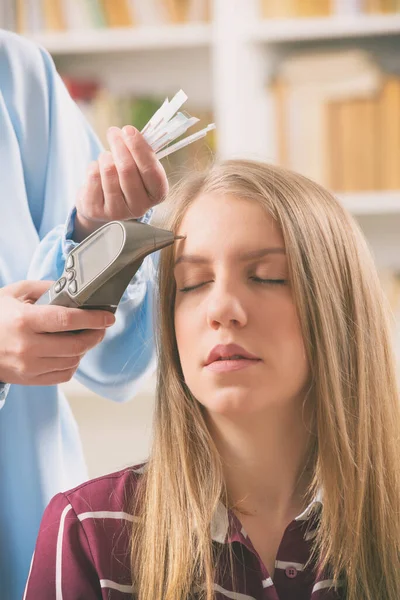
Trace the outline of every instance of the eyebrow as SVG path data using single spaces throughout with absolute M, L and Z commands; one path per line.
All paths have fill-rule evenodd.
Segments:
M 273 247 L 271 248 L 267 248 L 256 250 L 246 252 L 239 255 L 239 260 L 244 262 L 264 257 L 264 256 L 274 254 L 281 254 L 285 255 L 286 253 L 285 249 L 281 247 Z M 212 262 L 205 257 L 198 255 L 182 254 L 175 262 L 175 267 L 179 264 L 183 263 L 198 264 L 206 264 Z

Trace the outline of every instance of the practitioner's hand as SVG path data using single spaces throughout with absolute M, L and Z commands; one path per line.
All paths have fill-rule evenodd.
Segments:
M 27 385 L 53 385 L 70 380 L 78 367 L 81 359 L 87 351 L 98 344 L 103 338 L 107 327 L 113 324 L 115 317 L 109 312 L 97 310 L 87 310 L 57 306 L 32 304 L 48 290 L 52 282 L 46 281 L 23 281 L 0 288 L 0 381 L 7 383 Z
M 124 220 L 141 217 L 153 206 L 157 205 L 165 198 L 168 191 L 168 183 L 165 171 L 155 154 L 138 130 L 131 126 L 125 126 L 122 130 L 116 127 L 110 127 L 107 135 L 110 146 L 111 152 L 106 151 L 101 153 L 98 160 L 89 165 L 86 183 L 80 192 L 76 203 L 77 213 L 74 234 L 75 241 L 81 241 L 103 224 L 112 220 Z

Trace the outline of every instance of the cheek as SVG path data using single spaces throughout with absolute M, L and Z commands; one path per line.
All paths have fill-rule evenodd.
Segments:
M 308 372 L 308 364 L 302 332 L 300 323 L 294 306 L 292 302 L 282 302 L 278 310 L 269 312 L 263 323 L 263 331 L 266 340 L 270 339 L 270 343 L 276 352 L 276 357 L 279 361 L 283 370 L 288 370 L 293 369 L 300 372 Z
M 286 343 L 282 355 L 285 367 L 286 375 L 292 377 L 294 382 L 296 382 L 301 387 L 306 384 L 309 379 L 309 373 L 310 371 L 301 329 L 297 317 L 295 317 L 286 332 Z
M 182 309 L 178 304 L 175 309 L 174 323 L 177 346 L 181 361 L 182 368 L 185 369 L 190 363 L 190 357 L 193 356 L 193 340 L 197 337 L 195 333 L 195 319 L 187 311 Z

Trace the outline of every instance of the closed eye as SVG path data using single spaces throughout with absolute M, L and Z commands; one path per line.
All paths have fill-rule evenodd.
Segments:
M 208 283 L 210 283 L 210 281 L 206 281 L 195 285 L 193 286 L 187 286 L 183 288 L 178 288 L 178 291 L 184 293 L 190 292 L 200 288 L 204 286 Z
M 255 282 L 260 284 L 267 285 L 287 285 L 287 279 L 265 279 L 254 276 L 253 275 L 250 279 Z M 198 284 L 191 286 L 187 286 L 182 288 L 178 288 L 178 292 L 186 293 L 200 288 L 211 282 L 211 281 L 202 282 Z
M 263 284 L 266 285 L 287 285 L 287 280 L 285 279 L 265 279 L 254 276 L 250 278 L 257 283 Z

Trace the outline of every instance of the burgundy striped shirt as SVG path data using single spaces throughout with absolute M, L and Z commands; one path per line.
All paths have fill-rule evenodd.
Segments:
M 130 573 L 130 555 L 129 542 L 132 522 L 136 518 L 128 511 L 143 467 L 139 467 L 107 475 L 85 483 L 68 492 L 59 494 L 52 499 L 45 512 L 42 521 L 25 593 L 24 600 L 128 600 L 134 598 Z M 306 566 L 310 553 L 313 534 L 318 523 L 318 514 L 322 507 L 317 499 L 286 528 L 277 555 L 274 576 L 272 580 L 236 516 L 221 504 L 215 514 L 211 529 L 213 544 L 231 546 L 233 551 L 235 587 L 227 569 L 214 585 L 216 600 L 344 600 L 344 595 L 332 588 L 332 581 L 326 576 L 316 574 L 316 570 L 310 565 Z

